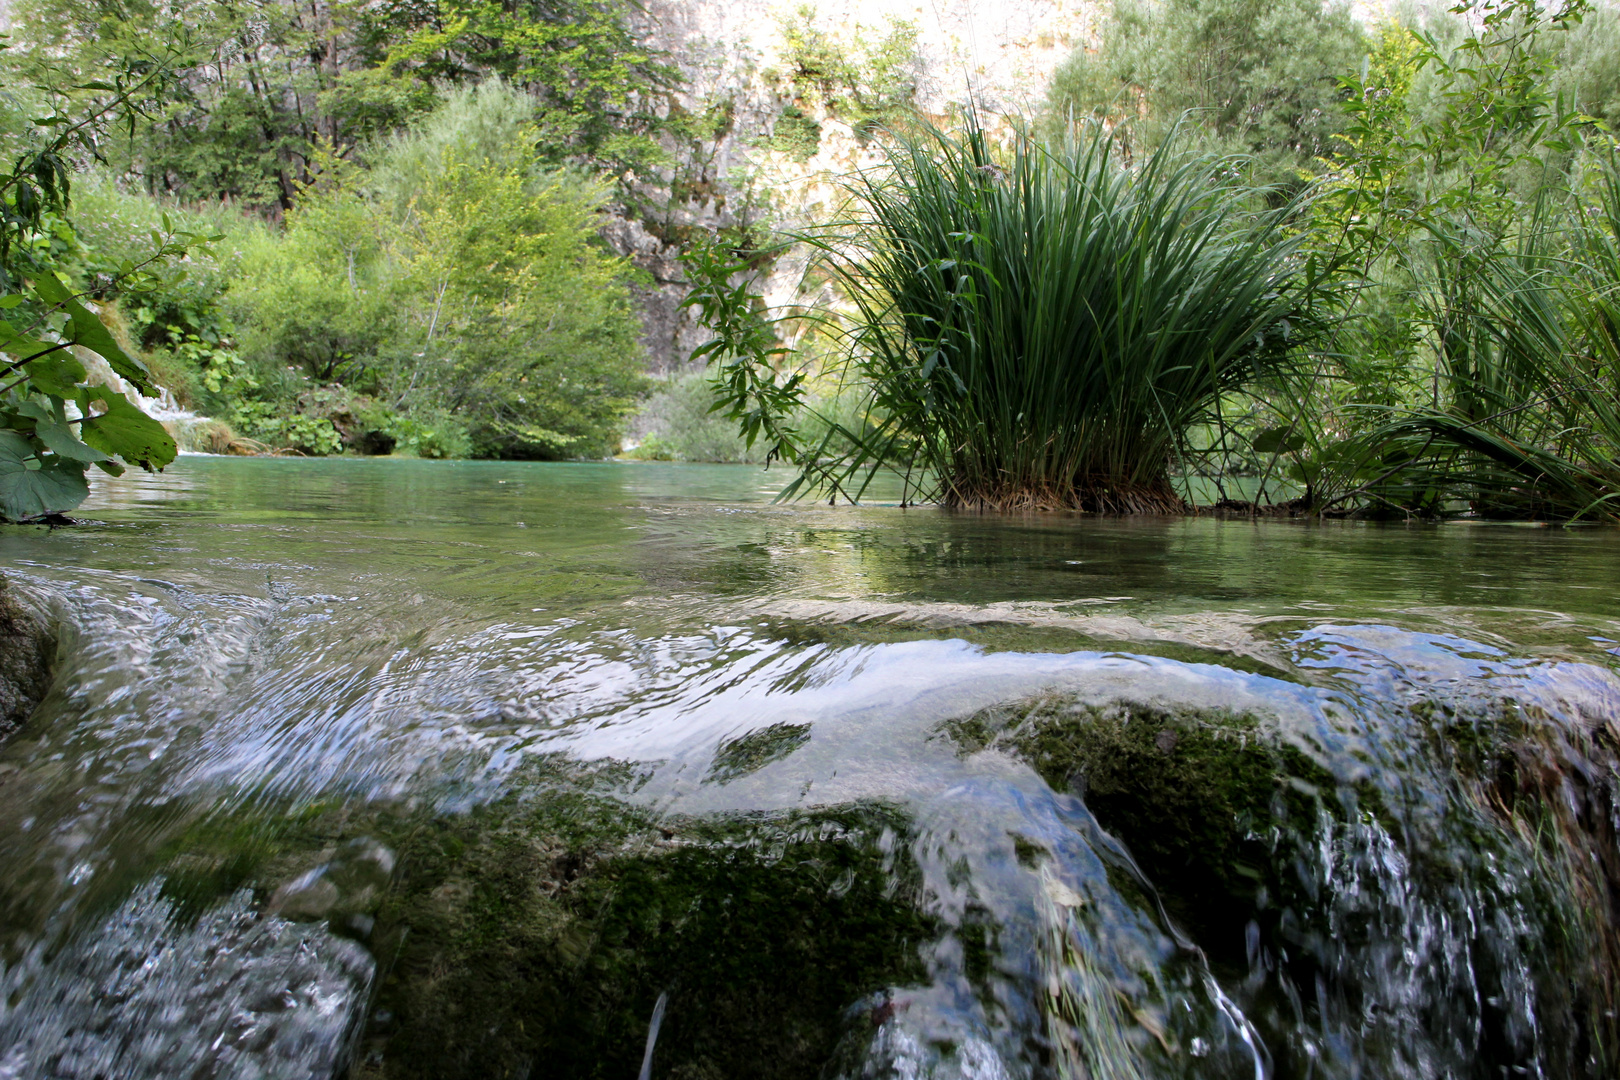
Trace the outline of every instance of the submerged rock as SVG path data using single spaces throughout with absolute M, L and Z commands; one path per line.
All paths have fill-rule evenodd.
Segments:
M 894 824 L 892 811 L 858 807 L 815 813 L 656 823 L 610 799 L 557 796 L 506 802 L 418 826 L 401 844 L 398 882 L 379 913 L 373 947 L 389 961 L 356 1077 L 637 1076 L 655 1003 L 668 994 L 654 1056 L 654 1075 L 675 1077 L 801 1077 L 818 1075 L 842 1036 L 849 1003 L 920 974 L 917 948 L 932 930 L 878 842 Z
M 292 879 L 276 889 L 269 903 L 268 911 L 296 921 L 332 919 L 344 927 L 371 929 L 372 914 L 382 902 L 394 870 L 395 858 L 391 850 L 369 837 L 360 837 L 345 843 L 326 861 Z
M 50 685 L 52 664 L 56 649 L 56 636 L 46 619 L 21 602 L 5 578 L 0 575 L 0 739 L 21 726 L 44 696 Z

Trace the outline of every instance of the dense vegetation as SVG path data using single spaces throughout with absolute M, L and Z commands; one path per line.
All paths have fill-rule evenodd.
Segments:
M 1060 67 L 1040 116 L 1010 123 L 967 112 L 953 133 L 911 120 L 916 28 L 904 23 L 841 50 L 804 9 L 783 23 L 787 66 L 767 73 L 790 102 L 765 148 L 793 159 L 815 151 L 820 114 L 849 121 L 861 141 L 887 140 L 891 165 L 853 180 L 846 218 L 778 238 L 819 252 L 823 308 L 765 311 L 751 284 L 777 251 L 755 226 L 705 241 L 689 228 L 661 227 L 639 176 L 669 160 L 670 146 L 715 119 L 673 107 L 674 69 L 638 45 L 620 0 L 438 0 L 428 4 L 200 5 L 25 0 L 4 54 L 0 134 L 15 165 L 3 191 L 12 383 L 1 383 L 8 518 L 61 512 L 83 497 L 85 468 L 167 462 L 174 445 L 140 410 L 162 388 L 207 420 L 180 429 L 181 440 L 207 450 L 562 458 L 610 455 L 648 396 L 630 287 L 636 272 L 601 239 L 603 214 L 643 215 L 655 234 L 686 242 L 693 304 L 711 330 L 712 392 L 687 377 L 652 396 L 641 457 L 787 459 L 801 469 L 792 490 L 855 495 L 885 469 L 905 477 L 906 497 L 966 506 L 1165 510 L 1196 502 L 1308 512 L 1578 517 L 1618 515 L 1620 182 L 1608 120 L 1620 113 L 1620 7 L 1493 0 L 1361 25 L 1343 7 L 1310 0 L 1116 0 L 1099 44 Z M 125 397 L 72 357 L 77 344 L 107 360 Z
M 812 316 L 849 341 L 841 375 L 867 389 L 862 420 L 810 441 L 791 419 L 806 410 L 807 379 L 770 350 L 767 329 L 797 313 L 758 313 L 733 282 L 746 267 L 720 252 L 691 258 L 704 318 L 715 328 L 723 406 L 749 436 L 802 467 L 801 482 L 856 493 L 882 468 L 898 472 L 924 496 L 963 506 L 1063 505 L 1112 509 L 1177 506 L 1185 498 L 1235 509 L 1376 515 L 1620 516 L 1616 282 L 1620 261 L 1620 174 L 1609 128 L 1617 11 L 1514 0 L 1467 5 L 1447 15 L 1358 29 L 1333 8 L 1166 3 L 1116 6 L 1100 51 L 1079 53 L 1057 76 L 1039 134 L 1012 134 L 1001 148 L 936 132 L 904 138 L 891 167 L 857 186 L 860 209 L 833 232 L 804 237 L 824 249 L 855 310 Z
M 0 76 L 0 140 L 15 168 L 5 183 L 4 282 L 13 289 L 8 372 L 29 377 L 3 385 L 7 483 L 0 515 L 16 519 L 64 511 L 84 498 L 84 467 L 119 468 L 112 456 L 159 468 L 174 456 L 174 440 L 141 412 L 172 398 L 214 420 L 178 432 L 201 449 L 318 454 L 399 450 L 427 456 L 563 457 L 611 453 L 643 383 L 629 268 L 597 235 L 607 203 L 633 204 L 634 189 L 619 180 L 659 156 L 657 102 L 672 77 L 633 41 L 620 3 L 524 3 L 167 5 L 35 0 L 18 5 Z M 107 360 L 118 379 L 104 392 L 96 361 L 79 346 Z

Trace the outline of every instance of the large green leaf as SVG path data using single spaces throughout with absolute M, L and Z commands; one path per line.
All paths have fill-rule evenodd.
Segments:
M 106 412 L 86 419 L 80 423 L 80 438 L 91 447 L 109 454 L 116 454 L 128 462 L 150 470 L 162 468 L 174 460 L 178 450 L 174 440 L 159 422 L 149 417 L 120 394 L 98 387 L 84 393 L 82 407 L 87 407 L 90 401 L 100 400 L 108 407 Z
M 86 464 L 109 460 L 109 454 L 86 444 L 77 438 L 69 427 L 51 420 L 36 421 L 35 434 L 51 452 L 65 459 L 81 462 Z
M 1306 445 L 1306 437 L 1290 428 L 1277 427 L 1262 431 L 1254 437 L 1252 445 L 1256 453 L 1265 454 L 1290 453 L 1300 450 Z
M 65 311 L 70 319 L 68 336 L 77 344 L 93 350 L 107 361 L 112 370 L 144 394 L 152 393 L 150 372 L 142 362 L 126 352 L 99 318 L 76 300 L 69 289 L 47 271 L 38 275 L 33 282 L 34 291 L 46 302 Z
M 42 462 L 35 454 L 25 438 L 14 431 L 0 430 L 0 516 L 16 521 L 69 511 L 81 504 L 88 495 L 88 486 L 84 473 L 84 465 L 54 457 Z
M 66 399 L 73 397 L 77 387 L 86 377 L 86 370 L 76 358 L 63 352 L 57 352 L 26 364 L 26 370 L 33 385 L 42 392 Z

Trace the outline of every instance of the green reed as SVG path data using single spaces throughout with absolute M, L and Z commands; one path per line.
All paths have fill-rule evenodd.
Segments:
M 923 495 L 950 505 L 990 509 L 1062 507 L 1111 512 L 1171 511 L 1184 506 L 1170 479 L 1186 432 L 1207 419 L 1223 394 L 1281 373 L 1306 336 L 1314 270 L 1297 252 L 1302 237 L 1287 227 L 1298 207 L 1265 208 L 1261 193 L 1235 182 L 1230 161 L 1186 156 L 1168 147 L 1133 165 L 1120 161 L 1108 133 L 1088 125 L 1051 144 L 1017 134 L 1003 150 L 972 122 L 960 136 L 929 128 L 895 147 L 890 168 L 857 182 L 858 216 L 815 238 L 855 311 L 850 353 L 853 372 L 872 388 L 871 421 L 861 433 L 846 432 L 837 461 L 819 460 L 815 479 L 848 485 L 863 472 L 885 465 L 904 469 Z
M 1433 405 L 1391 410 L 1391 419 L 1365 437 L 1364 473 L 1390 463 L 1379 484 L 1363 489 L 1368 496 L 1408 511 L 1438 513 L 1463 507 L 1489 517 L 1620 518 L 1620 267 L 1620 177 L 1612 161 L 1598 173 L 1595 198 L 1544 198 L 1533 205 L 1514 241 L 1481 244 L 1460 229 L 1431 228 L 1437 248 L 1435 276 L 1424 306 L 1434 334 L 1437 398 Z

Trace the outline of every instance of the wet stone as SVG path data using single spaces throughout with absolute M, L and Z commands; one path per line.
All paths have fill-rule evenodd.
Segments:
M 49 686 L 51 675 L 51 664 L 56 648 L 55 636 L 44 618 L 20 602 L 4 577 L 0 577 L 0 740 L 20 726 L 39 703 Z
M 269 911 L 291 920 L 339 919 L 344 925 L 371 926 L 370 915 L 382 901 L 393 873 L 395 860 L 391 850 L 374 840 L 364 837 L 348 841 L 329 860 L 285 883 L 274 892 L 269 905 Z

